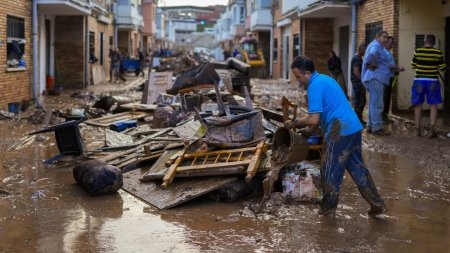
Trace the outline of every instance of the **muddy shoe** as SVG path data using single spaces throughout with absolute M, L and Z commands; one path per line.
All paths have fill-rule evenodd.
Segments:
M 373 218 L 375 218 L 379 215 L 384 213 L 388 211 L 387 207 L 383 204 L 382 206 L 371 206 L 370 210 L 368 211 L 368 215 Z
M 433 128 L 429 131 L 428 136 L 430 138 L 434 138 L 438 137 L 438 136 L 434 129 Z
M 380 130 L 374 131 L 372 131 L 373 136 L 374 135 L 381 136 L 387 136 L 391 134 L 392 133 L 385 131 L 387 130 L 381 129 Z
M 421 132 L 420 128 L 414 128 L 414 136 L 419 137 L 421 136 Z

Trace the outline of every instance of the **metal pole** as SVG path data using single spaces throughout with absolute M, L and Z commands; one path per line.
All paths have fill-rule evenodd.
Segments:
M 38 24 L 38 11 L 37 0 L 33 0 L 32 7 L 32 62 L 33 73 L 32 82 L 32 97 L 36 107 L 40 108 L 41 107 L 42 107 L 38 97 L 38 88 L 39 90 L 38 83 L 38 46 L 37 42 Z

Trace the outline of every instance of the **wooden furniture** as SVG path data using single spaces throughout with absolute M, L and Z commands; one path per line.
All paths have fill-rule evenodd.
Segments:
M 219 171 L 224 172 L 230 172 L 236 174 L 246 173 L 246 181 L 249 182 L 256 173 L 262 156 L 267 150 L 267 146 L 264 141 L 260 141 L 257 146 L 253 147 L 204 152 L 199 152 L 189 153 L 184 149 L 178 152 L 176 156 L 171 158 L 170 166 L 163 179 L 162 187 L 166 188 L 171 184 L 177 173 L 181 174 L 185 174 L 189 173 L 201 175 L 207 172 Z

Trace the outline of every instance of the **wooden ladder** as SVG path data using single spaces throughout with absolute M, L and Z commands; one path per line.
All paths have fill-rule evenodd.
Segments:
M 204 152 L 187 153 L 185 148 L 181 151 L 173 158 L 169 168 L 163 179 L 162 187 L 166 188 L 171 184 L 177 173 L 184 173 L 182 174 L 201 172 L 208 170 L 218 171 L 217 170 L 227 171 L 227 169 L 232 170 L 236 170 L 237 174 L 240 170 L 235 168 L 243 168 L 247 167 L 246 174 L 246 181 L 249 183 L 256 173 L 263 153 L 267 152 L 267 146 L 264 140 L 262 140 L 254 147 L 243 148 Z M 182 163 L 187 164 L 182 166 Z

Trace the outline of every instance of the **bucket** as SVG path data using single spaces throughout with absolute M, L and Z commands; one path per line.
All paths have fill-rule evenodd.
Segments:
M 276 152 L 281 152 L 286 153 L 287 151 L 288 156 L 287 163 L 283 165 L 294 164 L 306 160 L 309 151 L 308 146 L 307 140 L 301 135 L 297 134 L 285 127 L 278 128 L 273 137 L 273 141 L 272 148 L 273 152 L 278 151 Z
M 13 103 L 8 103 L 8 111 L 15 114 L 19 114 L 21 106 L 21 103 L 19 102 L 11 102 Z
M 46 82 L 46 90 L 53 90 L 54 88 L 54 77 L 50 75 L 47 75 Z

